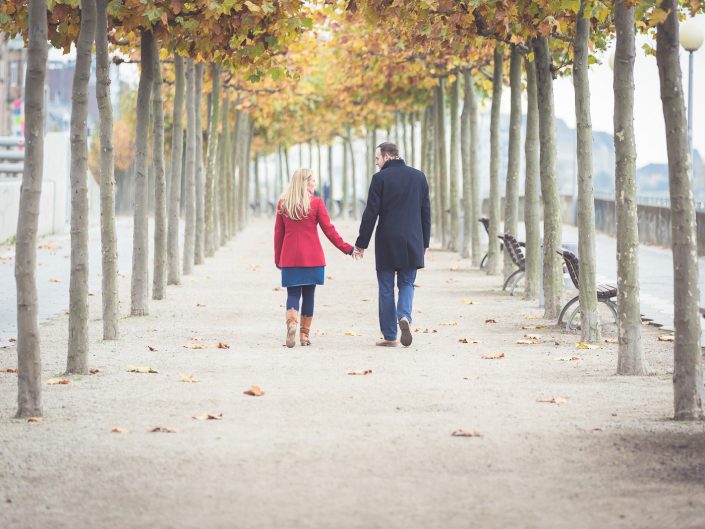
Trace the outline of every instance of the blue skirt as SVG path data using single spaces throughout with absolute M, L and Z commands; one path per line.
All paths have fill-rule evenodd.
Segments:
M 286 267 L 281 269 L 281 275 L 282 287 L 289 287 L 309 285 L 324 285 L 324 269 L 323 265 L 318 267 Z

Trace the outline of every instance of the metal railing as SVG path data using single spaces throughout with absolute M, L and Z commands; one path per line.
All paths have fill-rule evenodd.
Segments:
M 12 137 L 14 136 L 4 137 L 0 136 L 0 175 L 15 177 L 21 176 L 24 169 L 24 162 L 25 152 L 23 148 L 24 144 L 24 139 L 20 137 Z
M 636 200 L 637 204 L 640 205 L 660 207 L 670 209 L 671 206 L 669 197 L 642 195 L 637 195 Z M 614 195 L 609 193 L 594 193 L 594 198 L 614 202 L 615 200 Z M 695 200 L 694 202 L 696 211 L 701 212 L 705 212 L 705 201 L 701 200 Z

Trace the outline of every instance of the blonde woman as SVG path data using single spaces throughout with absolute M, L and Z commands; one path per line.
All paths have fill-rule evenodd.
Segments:
M 324 276 L 325 258 L 318 234 L 317 226 L 319 225 L 330 242 L 345 254 L 352 255 L 354 248 L 343 240 L 332 224 L 324 203 L 322 199 L 313 195 L 317 180 L 310 169 L 300 168 L 295 171 L 288 187 L 279 202 L 277 208 L 274 236 L 275 264 L 281 270 L 282 286 L 287 288 L 286 321 L 287 330 L 286 339 L 286 347 L 294 347 L 299 313 L 299 307 L 301 302 L 300 344 L 306 346 L 311 344 L 309 337 L 314 310 L 314 297 L 316 285 L 324 285 Z

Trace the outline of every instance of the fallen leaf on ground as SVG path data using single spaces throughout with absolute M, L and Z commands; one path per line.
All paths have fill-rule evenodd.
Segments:
M 366 302 L 370 301 L 370 299 L 368 298 L 362 298 L 361 301 Z
M 326 277 L 326 279 L 331 280 L 335 279 L 334 278 L 334 277 L 329 275 L 329 276 Z
M 149 328 L 151 329 L 147 329 L 146 332 L 155 332 L 159 329 L 153 328 Z
M 539 344 L 540 342 L 539 340 L 535 339 L 526 338 L 524 339 L 520 339 L 515 342 L 516 344 L 529 345 Z
M 659 342 L 660 341 L 669 342 L 673 342 L 675 338 L 674 335 L 662 335 L 658 337 Z
M 619 342 L 620 341 L 616 338 L 608 338 L 604 340 L 606 341 L 604 342 L 612 344 L 618 344 Z
M 61 281 L 60 279 L 56 278 L 51 278 L 50 277 L 49 282 L 56 283 L 60 283 Z
M 252 271 L 255 271 L 259 269 L 260 268 L 260 264 L 250 264 L 249 266 Z
M 18 373 L 18 369 L 16 368 L 2 368 L 1 367 L 0 372 L 9 373 Z
M 201 381 L 193 377 L 193 375 L 181 375 L 180 380 L 181 382 L 190 383 L 196 383 Z
M 283 291 L 282 287 L 277 287 L 279 286 L 275 287 L 272 290 L 277 292 L 282 291 Z
M 360 336 L 360 334 L 352 330 L 348 330 L 350 331 L 346 331 L 345 334 L 347 336 Z
M 542 337 L 542 335 L 538 334 L 524 334 L 525 338 L 533 340 L 540 340 Z
M 565 397 L 555 396 L 557 397 L 553 397 L 550 399 L 537 399 L 537 401 L 535 402 L 544 403 L 561 404 L 567 402 L 568 399 Z
M 480 357 L 483 359 L 500 359 L 505 358 L 505 354 L 503 353 L 497 353 L 493 354 L 485 354 Z
M 219 349 L 230 349 L 230 345 L 226 343 L 222 342 L 218 342 L 217 347 Z
M 17 339 L 16 341 L 16 338 L 9 338 L 8 342 L 9 341 L 11 343 L 16 343 Z
M 455 321 L 450 321 L 448 322 L 440 322 L 439 325 L 444 326 L 457 326 L 459 322 Z
M 116 427 L 111 429 L 111 433 L 127 433 L 128 431 L 127 429 L 119 428 L 120 427 Z
M 473 305 L 477 304 L 477 302 L 472 300 L 463 299 L 462 301 L 461 299 L 461 303 L 465 305 Z
M 351 371 L 346 374 L 350 375 L 367 375 L 372 373 L 372 370 L 370 369 L 365 369 L 363 370 L 355 371 Z
M 89 370 L 89 374 L 96 374 L 102 372 L 102 369 L 98 368 L 90 368 Z
M 151 367 L 143 366 L 128 366 L 126 370 L 128 371 L 126 372 L 139 373 L 157 373 L 159 372 L 155 369 Z
M 494 319 L 486 319 L 485 322 L 487 324 L 494 324 L 498 322 Z
M 182 347 L 186 348 L 193 349 L 206 349 L 208 345 L 195 342 L 188 342 Z
M 476 344 L 480 343 L 479 340 L 477 340 L 473 338 L 462 338 L 458 340 L 459 343 L 466 344 Z
M 524 318 L 527 320 L 540 320 L 541 318 L 537 316 L 528 316 Z
M 264 395 L 265 392 L 258 386 L 254 384 L 251 388 L 243 392 L 245 395 L 254 396 L 256 397 Z
M 446 283 L 456 283 L 458 280 L 454 278 L 450 278 L 446 280 Z
M 207 414 L 196 416 L 191 417 L 196 420 L 222 420 L 223 418 L 223 414 L 221 413 L 219 414 Z
M 522 329 L 526 330 L 533 329 L 541 329 L 545 328 L 545 325 L 526 325 L 522 326 Z
M 435 333 L 439 332 L 435 329 L 430 329 L 426 328 L 426 329 L 419 328 L 415 328 L 414 331 L 416 333 Z
M 483 435 L 478 432 L 474 431 L 468 431 L 460 429 L 458 430 L 452 431 L 451 436 L 458 437 L 483 437 L 481 436 Z
M 148 430 L 148 432 L 153 433 L 176 433 L 177 431 L 176 429 L 169 427 L 164 427 L 158 426 L 152 428 Z
M 580 342 L 576 344 L 576 348 L 581 349 L 597 349 L 601 348 L 601 346 L 596 344 L 584 343 L 585 342 Z
M 450 267 L 450 271 L 455 272 L 455 271 L 459 271 L 460 270 L 459 266 L 455 265 Z
M 196 307 L 200 308 L 205 307 L 207 306 L 205 304 L 198 303 L 197 302 Z
M 480 377 L 479 376 L 476 376 L 472 377 L 463 377 L 464 380 L 479 380 Z
M 157 351 L 157 348 L 149 345 L 145 346 L 147 347 L 149 351 L 153 352 Z
M 327 332 L 322 330 L 318 330 L 313 334 L 316 336 L 326 336 L 327 334 Z
M 28 417 L 27 422 L 32 423 L 37 423 L 44 422 L 44 418 L 42 417 Z
M 566 356 L 558 358 L 561 361 L 576 361 L 581 360 L 581 358 L 577 356 Z
M 51 378 L 46 381 L 46 384 L 51 385 L 65 385 L 70 383 L 69 379 L 63 378 Z

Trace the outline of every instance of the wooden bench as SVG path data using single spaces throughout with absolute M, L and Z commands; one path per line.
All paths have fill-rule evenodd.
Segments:
M 511 285 L 510 295 L 513 295 L 514 290 L 525 274 L 526 259 L 522 249 L 522 245 L 512 234 L 506 234 L 502 236 L 498 236 L 503 242 L 512 261 L 518 268 L 505 279 L 502 290 L 504 291 Z
M 598 302 L 603 303 L 609 308 L 613 315 L 616 324 L 618 319 L 616 302 L 611 299 L 617 296 L 617 287 L 611 284 L 597 284 L 597 298 Z M 563 257 L 564 262 L 575 288 L 579 290 L 579 260 L 577 256 L 568 250 L 558 250 L 557 253 Z M 559 325 L 562 323 L 565 316 L 572 307 L 572 310 L 565 322 L 566 329 L 575 330 L 578 328 L 573 326 L 573 320 L 580 310 L 579 303 L 579 296 L 575 296 L 564 306 L 560 313 L 558 320 Z

